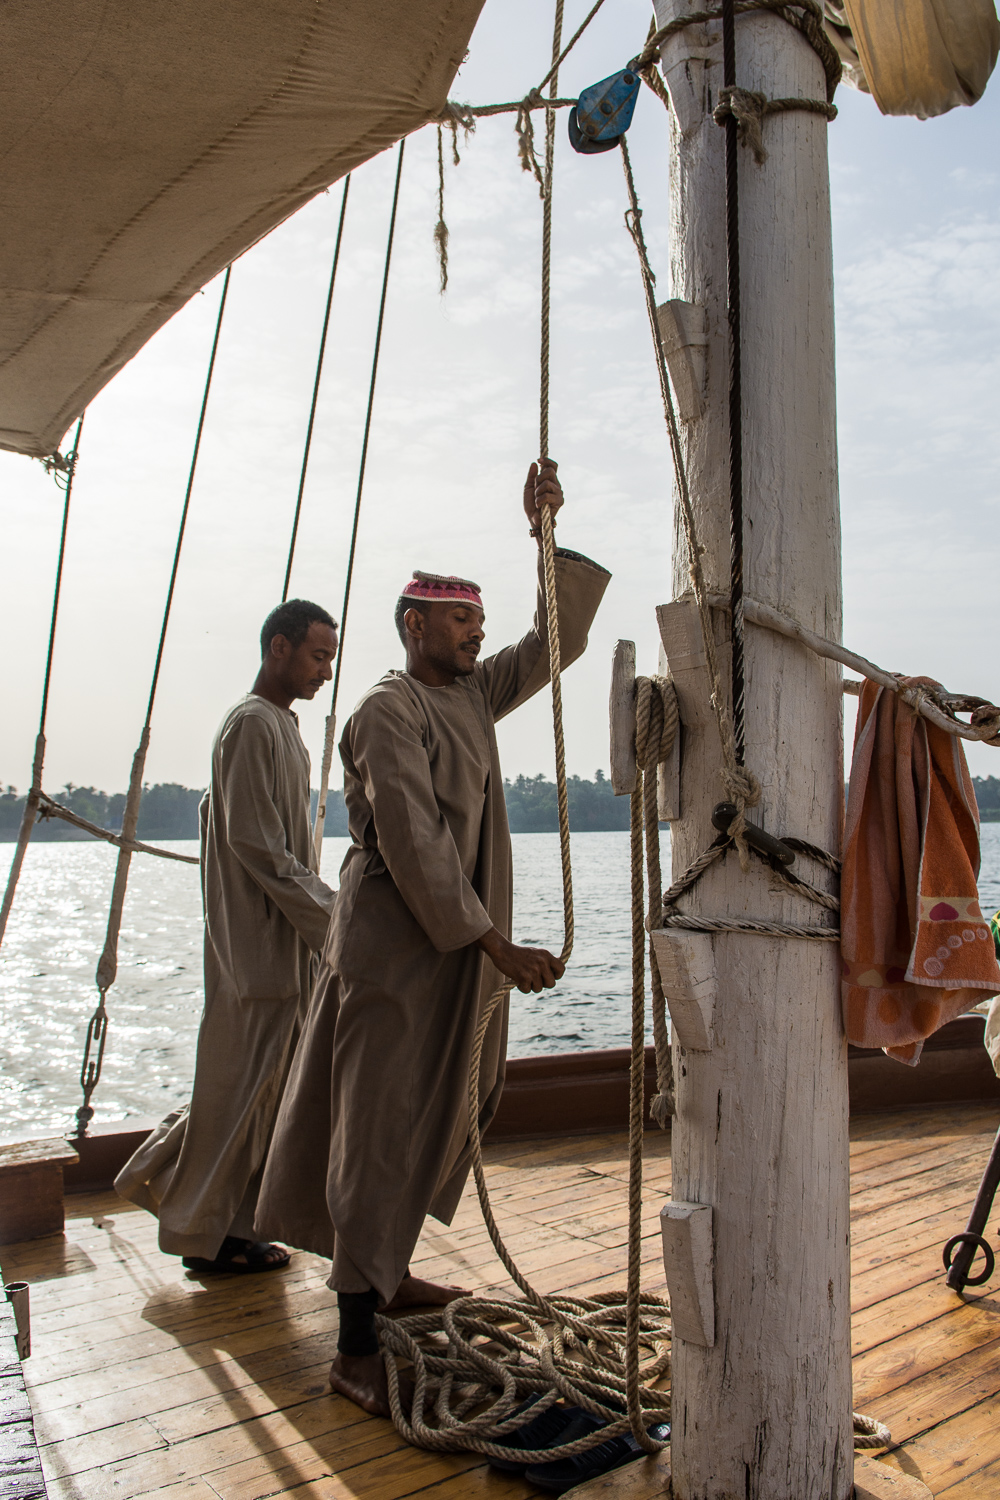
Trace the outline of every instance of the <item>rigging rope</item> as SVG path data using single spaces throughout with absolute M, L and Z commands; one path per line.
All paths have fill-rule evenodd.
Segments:
M 340 255 L 351 176 L 349 173 L 345 179 L 326 303 L 301 466 L 300 475 L 282 594 L 282 604 L 287 600 L 299 525 L 319 392 L 324 361 L 334 290 Z
M 143 789 L 143 775 L 150 736 L 151 722 L 203 432 L 232 270 L 230 265 L 225 273 L 170 576 L 142 733 L 133 759 L 123 818 L 118 857 L 109 909 L 105 942 L 95 976 L 99 997 L 98 1004 L 89 1022 L 84 1047 L 80 1078 L 84 1101 L 76 1113 L 79 1136 L 84 1136 L 94 1114 L 91 1099 L 101 1076 L 108 1031 L 106 997 L 117 976 L 117 954 L 121 920 Z
M 397 166 L 386 249 L 383 278 L 366 413 L 343 603 L 340 620 L 340 648 L 337 654 L 330 712 L 325 721 L 324 741 L 319 792 L 313 832 L 317 866 L 320 862 L 335 738 L 337 705 L 343 658 L 343 648 L 351 591 L 377 377 L 405 146 L 405 138 L 399 142 Z
M 736 762 L 741 768 L 745 763 L 745 685 L 743 587 L 743 554 L 744 526 L 743 507 L 742 368 L 740 299 L 738 121 L 733 111 L 725 117 L 726 142 L 727 313 L 730 338 L 729 439 L 731 565 L 730 596 L 731 618 L 731 694 Z M 735 33 L 734 0 L 722 0 L 724 86 L 731 91 L 736 85 Z
M 645 923 L 642 857 L 643 808 L 652 816 L 656 850 L 649 846 L 651 900 L 658 902 L 660 881 L 654 769 L 651 801 L 643 796 L 641 773 L 632 801 L 633 847 L 633 1006 L 629 1130 L 629 1217 L 627 1290 L 595 1299 L 545 1298 L 523 1276 L 503 1242 L 492 1211 L 484 1169 L 479 1124 L 479 1073 L 482 1047 L 491 1018 L 513 987 L 507 980 L 485 1004 L 474 1039 L 468 1093 L 472 1167 L 484 1220 L 498 1257 L 524 1296 L 519 1302 L 465 1297 L 438 1311 L 397 1319 L 378 1317 L 394 1424 L 406 1441 L 446 1452 L 472 1450 L 494 1457 L 552 1461 L 580 1453 L 629 1431 L 644 1451 L 655 1454 L 665 1445 L 649 1435 L 649 1426 L 669 1420 L 669 1395 L 652 1387 L 669 1367 L 667 1305 L 663 1298 L 641 1294 L 642 1119 L 645 1060 Z M 564 910 L 563 963 L 572 953 L 574 928 L 552 508 L 542 503 L 542 552 L 552 696 Z M 537 1416 L 561 1396 L 603 1418 L 607 1425 L 573 1442 L 533 1451 L 505 1446 L 504 1439 L 525 1418 L 511 1413 L 526 1393 L 542 1393 L 531 1414 Z M 548 115 L 543 204 L 539 457 L 548 456 L 552 180 L 554 161 L 554 116 Z M 659 722 L 647 715 L 646 745 L 654 765 L 676 729 L 676 711 L 668 739 L 661 704 Z M 409 1417 L 403 1410 L 399 1388 L 399 1358 L 414 1365 L 415 1393 Z M 557 83 L 563 0 L 557 0 L 549 84 L 554 97 Z M 660 987 L 658 1097 L 670 1094 L 661 1067 L 667 1020 Z M 436 1427 L 428 1424 L 426 1410 L 431 1387 Z M 650 1350 L 653 1357 L 640 1367 L 642 1349 Z
M 0 945 L 2 943 L 27 847 L 43 793 L 41 787 L 46 745 L 45 733 L 50 686 L 71 498 L 85 416 L 85 412 L 79 419 L 70 452 L 57 465 L 53 464 L 49 471 L 54 473 L 58 484 L 60 474 L 65 474 L 64 501 L 51 613 L 49 634 L 38 730 L 35 743 L 30 789 L 27 795 L 0 913 Z

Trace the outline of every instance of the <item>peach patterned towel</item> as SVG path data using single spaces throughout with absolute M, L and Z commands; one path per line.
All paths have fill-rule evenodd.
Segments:
M 980 860 L 978 810 L 961 740 L 915 714 L 894 692 L 865 681 L 861 694 L 848 799 L 841 895 L 842 1005 L 848 1040 L 861 1047 L 879 1047 L 901 1062 L 916 1065 L 925 1038 L 974 1004 L 1000 991 L 1000 973 L 990 931 L 979 907 L 977 881 Z M 915 678 L 906 685 L 929 681 Z

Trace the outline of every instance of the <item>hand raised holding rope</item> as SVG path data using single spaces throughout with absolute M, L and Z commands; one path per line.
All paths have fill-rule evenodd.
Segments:
M 530 535 L 536 538 L 541 546 L 542 513 L 540 508 L 543 504 L 550 507 L 554 527 L 556 514 L 564 503 L 562 488 L 557 476 L 558 463 L 550 459 L 544 457 L 530 466 L 524 488 L 524 511 L 529 520 Z

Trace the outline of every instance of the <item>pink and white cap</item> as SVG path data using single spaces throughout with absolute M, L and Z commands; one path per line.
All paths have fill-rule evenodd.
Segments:
M 439 575 L 415 570 L 411 581 L 403 588 L 400 599 L 417 599 L 429 602 L 466 602 L 482 608 L 481 590 L 479 585 L 469 580 L 451 575 Z

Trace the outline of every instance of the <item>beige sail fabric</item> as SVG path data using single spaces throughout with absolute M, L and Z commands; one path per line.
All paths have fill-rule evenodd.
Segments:
M 346 725 L 341 744 L 352 845 L 342 867 L 340 891 L 307 1021 L 294 1058 L 265 1170 L 255 1232 L 334 1258 L 330 1286 L 349 1293 L 374 1286 L 387 1301 L 399 1286 L 427 1212 L 450 1223 L 468 1172 L 468 1074 L 473 1036 L 482 1008 L 502 980 L 474 942 L 492 925 L 510 935 L 512 890 L 511 849 L 494 724 L 540 690 L 549 679 L 544 594 L 540 588 L 535 625 L 523 640 L 478 664 L 473 675 L 444 688 L 428 688 L 403 672 L 388 674 L 364 697 Z M 555 556 L 562 660 L 566 666 L 580 656 L 610 576 L 603 568 L 562 550 Z M 504 1086 L 507 1004 L 496 1009 L 485 1037 L 480 1078 L 480 1128 L 486 1130 Z
M 68 0 L 53 6 L 33 0 L 7 0 L 0 10 L 4 81 L 0 96 L 0 191 L 6 231 L 0 237 L 0 447 L 35 456 L 50 454 L 85 406 L 165 322 L 227 264 L 321 191 L 440 112 L 484 0 L 231 0 L 175 0 L 157 5 Z
M 119 1193 L 159 1216 L 159 1247 L 169 1253 L 213 1259 L 227 1234 L 251 1239 L 261 1170 L 315 973 L 315 956 L 324 944 L 335 896 L 317 874 L 309 814 L 309 760 L 294 714 L 250 693 L 226 716 L 213 746 L 211 791 L 202 804 L 202 861 L 205 908 L 205 1001 L 190 1108 L 170 1113 L 127 1163 L 114 1183 Z
M 941 115 L 960 105 L 972 105 L 982 96 L 1000 51 L 1000 28 L 993 0 L 844 0 L 844 6 L 867 84 L 880 110 L 886 115 L 905 115 L 925 119 Z

